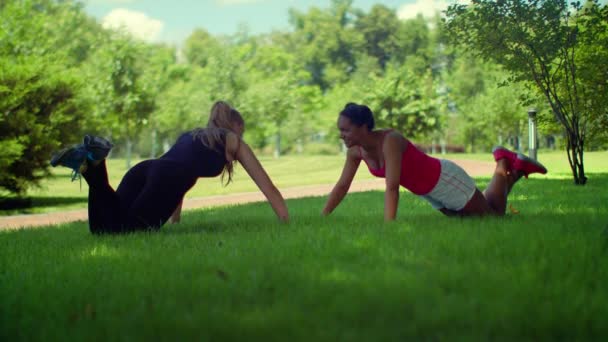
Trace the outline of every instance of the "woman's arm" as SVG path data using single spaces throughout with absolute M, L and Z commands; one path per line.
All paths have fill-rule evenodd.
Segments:
M 398 205 L 401 169 L 403 138 L 398 133 L 394 132 L 388 134 L 385 138 L 383 146 L 383 153 L 386 173 L 385 176 L 386 185 L 385 196 L 385 204 L 384 217 L 385 221 L 393 221 L 396 217 Z
M 347 153 L 347 157 L 341 176 L 329 195 L 328 199 L 322 213 L 325 216 L 330 214 L 342 201 L 349 189 L 355 175 L 360 164 L 361 160 L 355 148 L 350 148 Z
M 173 213 L 169 219 L 169 222 L 172 223 L 179 223 L 181 219 L 181 212 L 183 203 L 183 199 L 182 199 Z
M 278 218 L 282 221 L 288 221 L 288 210 L 285 202 L 281 194 L 273 183 L 249 146 L 234 135 L 230 135 L 227 139 L 227 148 L 230 152 L 231 148 L 236 149 L 234 155 L 268 200 Z M 239 140 L 235 141 L 234 137 Z

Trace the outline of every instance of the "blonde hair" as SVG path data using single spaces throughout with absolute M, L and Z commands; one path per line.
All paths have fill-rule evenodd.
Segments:
M 192 133 L 194 139 L 199 139 L 204 146 L 220 153 L 225 153 L 226 137 L 228 132 L 234 132 L 235 125 L 243 125 L 244 121 L 241 115 L 237 110 L 233 108 L 225 101 L 216 101 L 212 107 L 206 128 L 201 128 L 195 129 Z M 235 160 L 225 163 L 222 175 L 222 183 L 224 180 L 224 176 L 228 174 L 228 180 L 225 185 L 229 184 L 232 180 L 233 168 Z

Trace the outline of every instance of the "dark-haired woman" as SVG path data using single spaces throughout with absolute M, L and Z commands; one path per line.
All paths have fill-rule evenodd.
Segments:
M 239 112 L 222 101 L 217 101 L 212 108 L 207 127 L 194 130 L 181 135 L 171 149 L 159 158 L 140 162 L 127 172 L 116 190 L 109 185 L 105 159 L 113 145 L 101 137 L 85 136 L 84 143 L 64 149 L 54 156 L 51 161 L 52 166 L 62 165 L 73 169 L 76 174 L 82 174 L 89 186 L 88 210 L 89 214 L 89 226 L 92 233 L 118 233 L 159 228 L 172 216 L 173 221 L 179 221 L 182 200 L 187 191 L 194 185 L 199 177 L 213 177 L 226 174 L 230 183 L 233 171 L 233 164 L 238 160 L 267 198 L 279 219 L 283 221 L 288 221 L 288 211 L 282 195 L 274 185 L 250 148 L 241 138 L 244 128 L 244 122 Z
M 544 174 L 548 171 L 539 163 L 521 154 L 510 151 L 502 147 L 496 147 L 493 152 L 496 163 L 496 168 L 492 179 L 486 190 L 482 192 L 476 187 L 471 177 L 460 167 L 449 160 L 433 158 L 420 150 L 400 133 L 392 129 L 374 130 L 374 121 L 373 114 L 367 106 L 350 103 L 340 112 L 338 123 L 341 138 L 348 148 L 346 161 L 340 178 L 330 194 L 322 213 L 327 216 L 337 207 L 347 193 L 361 161 L 365 162 L 372 175 L 386 179 L 384 219 L 388 221 L 396 219 L 400 186 L 426 199 L 437 209 L 448 216 L 505 215 L 507 197 L 513 186 L 522 176 L 528 177 L 530 173 L 540 173 Z

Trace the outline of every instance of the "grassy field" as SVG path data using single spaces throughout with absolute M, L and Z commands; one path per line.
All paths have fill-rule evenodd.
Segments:
M 83 222 L 48 228 L 0 232 L 0 341 L 35 340 L 159 340 L 295 340 L 299 341 L 480 340 L 602 340 L 608 332 L 608 174 L 595 174 L 586 187 L 573 186 L 570 178 L 533 178 L 516 187 L 510 201 L 521 213 L 500 218 L 464 219 L 445 218 L 431 209 L 427 203 L 406 192 L 401 197 L 398 221 L 386 224 L 382 222 L 382 192 L 351 193 L 331 217 L 319 217 L 324 198 L 290 200 L 291 223 L 279 225 L 267 203 L 187 211 L 181 224 L 164 226 L 159 233 L 140 233 L 118 236 L 92 236 Z
M 88 192 L 88 188 L 85 182 L 81 185 L 78 181 L 70 182 L 70 170 L 66 168 L 55 168 L 51 177 L 43 182 L 40 188 L 30 191 L 26 203 L 18 202 L 17 208 L 12 204 L 16 201 L 0 197 L 0 215 L 6 215 L 50 212 L 82 208 L 86 207 Z M 302 185 L 325 184 L 332 184 L 338 179 L 344 162 L 344 156 L 286 156 L 278 159 L 267 157 L 260 158 L 262 163 L 279 189 Z M 222 186 L 220 178 L 200 179 L 193 189 L 187 194 L 187 198 L 244 192 L 257 191 L 255 184 L 251 181 L 243 169 L 237 166 L 234 182 L 226 187 Z M 571 178 L 569 165 L 564 152 L 540 152 L 539 159 L 544 162 L 550 171 L 547 178 Z M 585 155 L 585 161 L 586 169 L 589 174 L 608 172 L 608 152 L 590 152 Z M 108 167 L 111 184 L 116 187 L 126 171 L 124 160 L 113 159 L 108 161 Z M 492 162 L 492 154 L 452 154 L 445 157 L 452 159 L 467 159 Z M 367 171 L 365 167 L 361 167 L 356 177 L 357 180 L 369 179 L 373 178 Z

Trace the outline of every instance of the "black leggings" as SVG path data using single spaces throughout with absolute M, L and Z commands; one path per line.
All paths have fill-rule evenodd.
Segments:
M 82 174 L 89 186 L 89 194 L 88 207 L 90 231 L 95 234 L 104 233 L 119 233 L 160 228 L 169 218 L 182 200 L 185 194 L 196 182 L 197 177 L 191 175 L 183 165 L 170 161 L 155 159 L 141 162 L 133 167 L 126 173 L 116 191 L 109 185 L 105 160 L 95 166 L 90 165 L 87 171 Z

